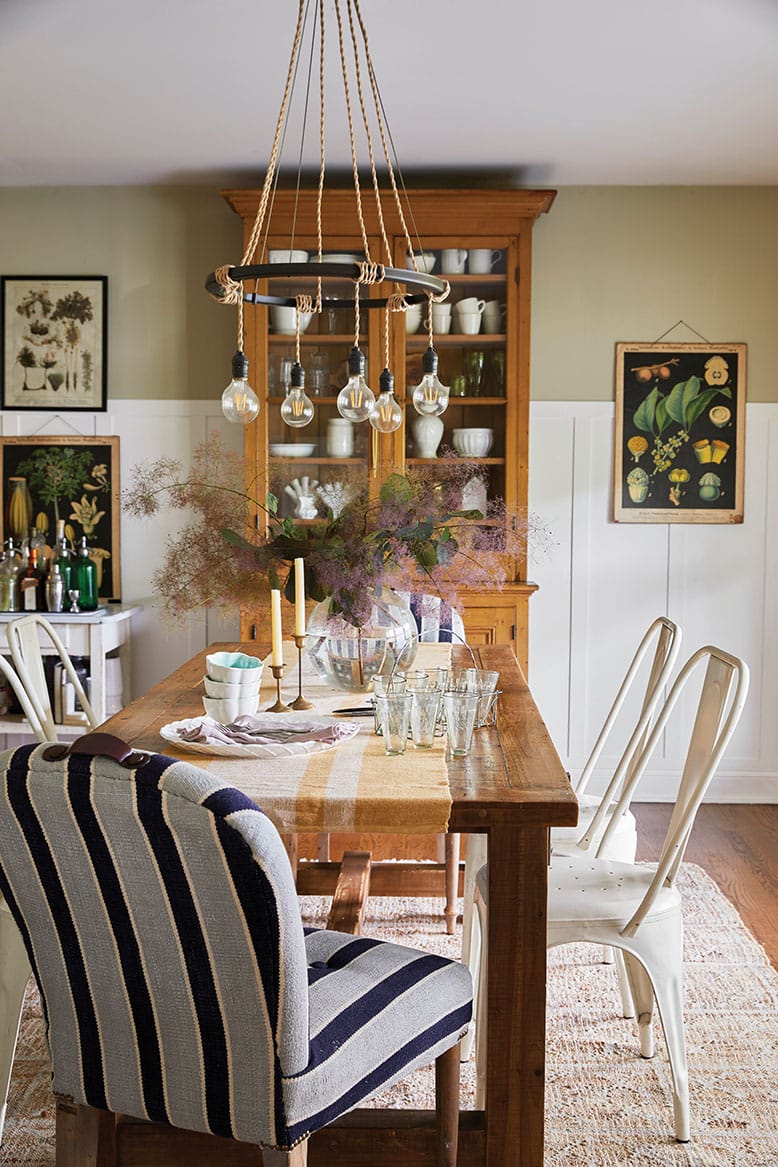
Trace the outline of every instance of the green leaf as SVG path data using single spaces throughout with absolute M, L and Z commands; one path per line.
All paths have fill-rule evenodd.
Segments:
M 683 399 L 686 383 L 684 382 L 678 382 L 672 389 L 666 400 L 666 406 L 667 412 L 672 419 L 680 425 L 684 424 L 683 407 Z
M 636 428 L 644 432 L 655 434 L 654 428 L 656 407 L 657 401 L 661 395 L 658 388 L 654 387 L 635 412 L 633 416 L 633 422 Z
M 267 509 L 272 515 L 276 515 L 278 511 L 278 497 L 269 491 L 266 496 L 266 505 Z
M 687 413 L 687 418 L 686 429 L 689 430 L 694 423 L 705 410 L 714 397 L 724 392 L 724 390 L 714 387 L 703 392 L 690 403 Z
M 657 435 L 661 435 L 670 423 L 672 419 L 668 415 L 667 398 L 661 398 L 657 403 L 655 415 L 655 422 Z
M 381 486 L 379 494 L 381 501 L 386 502 L 398 501 L 407 502 L 412 501 L 413 495 L 413 487 L 406 477 L 398 473 L 392 473 L 384 482 Z
M 683 420 L 684 428 L 688 431 L 693 419 L 699 416 L 699 410 L 695 405 L 700 391 L 701 381 L 699 377 L 693 376 L 687 380 L 683 398 Z

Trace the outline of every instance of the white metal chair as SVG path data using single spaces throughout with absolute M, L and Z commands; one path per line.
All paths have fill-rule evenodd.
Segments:
M 690 1136 L 688 1080 L 683 1017 L 682 980 L 682 907 L 676 879 L 699 806 L 738 723 L 747 693 L 749 673 L 744 661 L 714 647 L 704 647 L 695 652 L 684 666 L 674 684 L 618 802 L 625 806 L 664 732 L 669 718 L 691 678 L 706 666 L 679 784 L 676 801 L 658 863 L 638 864 L 581 856 L 553 856 L 549 873 L 548 908 L 548 947 L 574 942 L 589 942 L 612 946 L 623 951 L 632 994 L 636 1004 L 642 1056 L 653 1057 L 653 1013 L 656 1000 L 671 1064 L 676 1139 L 684 1143 Z M 489 945 L 484 944 L 478 970 L 478 1025 L 476 1029 L 479 1104 L 483 1103 L 485 1078 L 487 954 Z M 484 939 L 488 930 L 489 869 L 486 865 L 477 873 L 476 904 Z M 599 849 L 607 846 L 608 832 L 616 829 L 618 807 L 603 834 Z
M 0 895 L 0 1141 L 2 1137 L 6 1113 L 8 1091 L 19 1028 L 25 990 L 31 974 L 30 965 L 21 936 L 4 899 Z M 0 671 L 5 677 L 16 696 L 32 730 L 40 743 L 47 740 L 35 710 L 19 677 L 6 658 L 0 653 Z
M 553 854 L 597 853 L 599 857 L 634 863 L 637 842 L 636 823 L 627 803 L 618 802 L 619 792 L 628 784 L 647 737 L 657 706 L 677 660 L 683 634 L 677 624 L 662 615 L 653 621 L 641 639 L 575 787 L 579 805 L 579 821 L 575 827 L 551 829 L 551 845 Z M 588 795 L 586 790 L 604 749 L 612 737 L 630 695 L 645 674 L 645 686 L 637 718 L 608 786 L 602 795 Z M 470 967 L 477 966 L 481 940 L 474 905 L 476 875 L 486 861 L 486 835 L 468 837 L 464 895 L 462 958 Z M 624 1017 L 632 1017 L 634 1012 L 622 959 L 615 955 Z M 605 853 L 600 853 L 597 848 L 616 805 L 622 807 L 609 834 Z M 462 1043 L 462 1057 L 468 1059 L 472 1051 L 474 1036 L 473 1028 Z M 608 964 L 615 959 L 609 951 L 603 956 Z
M 31 613 L 9 623 L 6 632 L 9 647 L 14 666 L 45 735 L 42 740 L 57 741 L 57 730 L 45 677 L 40 636 L 41 632 L 48 638 L 58 655 L 87 720 L 88 727 L 94 729 L 98 723 L 69 654 L 56 630 L 41 613 Z

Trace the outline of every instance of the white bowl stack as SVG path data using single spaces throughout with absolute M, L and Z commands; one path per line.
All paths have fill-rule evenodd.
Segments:
M 262 660 L 242 653 L 218 652 L 206 656 L 207 673 L 203 680 L 206 693 L 202 700 L 207 715 L 220 723 L 227 724 L 240 715 L 256 713 L 259 702 L 259 691 L 263 668 Z

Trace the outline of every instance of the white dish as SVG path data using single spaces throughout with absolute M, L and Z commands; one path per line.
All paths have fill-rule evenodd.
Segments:
M 243 682 L 239 681 L 222 682 L 206 675 L 202 678 L 206 695 L 211 698 L 230 699 L 241 697 L 248 697 L 252 694 L 258 695 L 261 682 L 261 671 L 250 670 L 250 675 L 257 678 Z
M 460 455 L 468 457 L 485 457 L 491 448 L 493 441 L 493 429 L 484 427 L 466 427 L 453 429 L 452 442 L 454 448 Z
M 342 737 L 335 741 L 293 741 L 268 744 L 226 743 L 205 743 L 182 740 L 178 735 L 179 729 L 190 730 L 211 719 L 200 717 L 170 723 L 160 728 L 160 737 L 184 751 L 215 756 L 246 758 L 271 758 L 310 755 L 328 751 L 335 748 L 358 733 L 359 725 L 341 722 Z M 294 719 L 288 714 L 264 714 L 265 718 L 278 717 L 278 729 L 294 726 Z M 333 724 L 322 720 L 315 721 L 305 718 L 306 723 L 323 728 Z
M 330 253 L 323 254 L 321 262 L 325 263 L 329 262 L 340 263 L 350 263 L 355 264 L 361 262 L 360 258 L 357 254 L 341 253 Z M 318 257 L 312 256 L 312 262 L 318 262 Z
M 206 663 L 207 675 L 214 680 L 232 684 L 241 684 L 251 685 L 262 677 L 263 662 L 258 658 L 237 652 L 221 651 L 206 655 Z
M 315 450 L 315 443 L 271 443 L 269 448 L 271 455 L 284 458 L 307 457 L 312 456 Z
M 259 689 L 252 686 L 239 686 L 241 693 L 236 697 L 213 697 L 206 695 L 201 698 L 206 714 L 213 719 L 225 725 L 241 715 L 252 715 L 257 712 L 259 703 Z

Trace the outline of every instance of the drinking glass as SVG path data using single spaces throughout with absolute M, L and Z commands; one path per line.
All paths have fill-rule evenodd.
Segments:
M 411 734 L 414 747 L 418 749 L 428 749 L 433 746 L 441 696 L 440 689 L 434 688 L 423 690 L 417 690 L 412 693 L 411 716 Z
M 378 712 L 386 755 L 401 755 L 405 753 L 410 724 L 412 700 L 412 694 L 408 693 L 376 696 L 376 707 Z
M 406 678 L 404 673 L 396 672 L 390 675 L 379 674 L 373 678 L 373 684 L 375 700 L 374 705 L 374 731 L 376 735 L 381 736 L 383 731 L 381 725 L 377 701 L 378 696 L 403 695 L 406 690 Z
M 448 737 L 448 752 L 452 757 L 466 756 L 470 753 L 479 698 L 478 692 L 450 690 L 443 695 Z
M 476 396 L 480 393 L 483 379 L 485 355 L 484 351 L 471 351 L 465 354 L 465 372 L 468 394 L 471 396 Z

